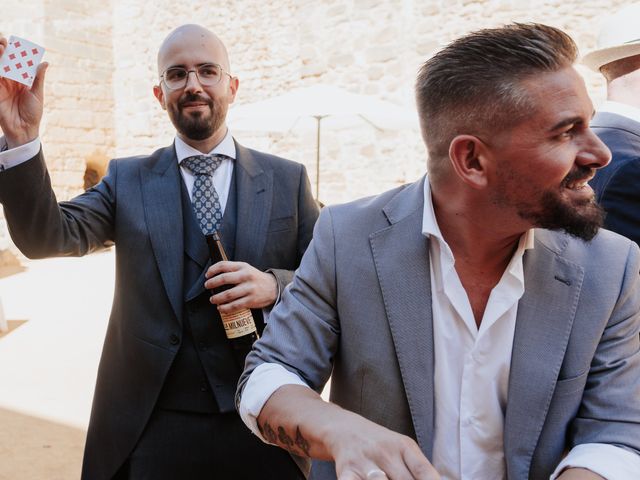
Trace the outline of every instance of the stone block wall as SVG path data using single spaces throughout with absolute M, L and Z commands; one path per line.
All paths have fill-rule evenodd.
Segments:
M 40 132 L 46 159 L 57 195 L 60 200 L 68 199 L 82 192 L 84 170 L 88 160 L 104 162 L 115 153 L 114 118 L 112 28 L 113 19 L 110 1 L 49 0 L 29 1 L 4 0 L 2 8 L 2 18 L 0 29 L 5 36 L 13 34 L 29 39 L 45 47 L 46 51 L 44 59 L 50 64 L 46 77 L 45 94 L 45 110 Z M 17 254 L 9 239 L 3 217 L 0 211 L 0 250 L 8 249 Z
M 157 46 L 171 29 L 182 23 L 199 23 L 214 30 L 226 42 L 231 57 L 232 73 L 241 79 L 236 104 L 246 104 L 287 92 L 291 89 L 320 83 L 335 85 L 351 92 L 369 95 L 409 108 L 414 108 L 413 85 L 418 67 L 436 50 L 458 36 L 478 28 L 495 26 L 512 21 L 547 23 L 562 28 L 572 35 L 584 51 L 594 46 L 599 16 L 630 2 L 612 0 L 605 11 L 601 0 L 568 1 L 564 0 L 323 0 L 282 0 L 275 2 L 244 0 L 213 3 L 167 0 L 150 3 L 114 0 L 114 18 L 126 20 L 114 23 L 114 50 L 120 54 L 120 62 L 138 73 L 119 78 L 115 90 L 117 127 L 116 148 L 118 155 L 148 152 L 171 141 L 173 128 L 151 94 L 152 85 L 156 83 L 155 57 Z M 323 129 L 321 137 L 320 198 L 325 203 L 343 202 L 364 195 L 370 195 L 417 178 L 425 171 L 426 154 L 418 131 L 379 132 L 365 124 L 358 128 L 346 130 Z M 295 128 L 287 133 L 234 132 L 236 138 L 247 145 L 267 150 L 305 164 L 315 186 L 316 159 L 316 135 L 314 130 Z M 596 103 L 604 97 L 603 84 L 598 75 L 580 67 Z M 149 34 L 129 39 L 129 32 L 142 30 Z M 116 67 L 116 79 L 124 71 Z

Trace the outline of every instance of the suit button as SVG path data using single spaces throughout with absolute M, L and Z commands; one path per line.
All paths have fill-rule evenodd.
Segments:
M 180 343 L 180 340 L 178 336 L 174 334 L 171 334 L 170 337 L 170 342 L 172 345 L 176 345 Z

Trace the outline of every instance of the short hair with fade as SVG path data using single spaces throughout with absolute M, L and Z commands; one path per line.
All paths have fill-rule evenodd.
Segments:
M 485 134 L 502 130 L 523 120 L 536 109 L 519 83 L 537 73 L 557 71 L 574 64 L 578 55 L 577 45 L 567 34 L 556 28 L 540 24 L 524 24 L 514 23 L 503 27 L 479 30 L 455 40 L 424 63 L 419 72 L 416 84 L 416 97 L 422 132 L 429 154 L 429 174 L 437 174 L 448 158 L 449 145 L 455 136 L 462 134 Z

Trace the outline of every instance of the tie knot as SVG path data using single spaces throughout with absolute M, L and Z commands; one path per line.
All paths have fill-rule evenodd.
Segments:
M 195 175 L 212 175 L 220 165 L 224 157 L 220 155 L 197 155 L 183 159 L 181 163 Z

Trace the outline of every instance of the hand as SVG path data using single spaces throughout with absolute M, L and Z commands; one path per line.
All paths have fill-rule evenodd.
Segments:
M 298 385 L 283 385 L 272 394 L 263 407 L 257 419 L 258 426 L 264 438 L 270 443 L 278 445 L 297 455 L 323 460 L 335 460 L 337 480 L 439 480 L 440 476 L 411 438 L 392 431 L 357 414 L 325 401 L 314 390 Z
M 221 261 L 211 266 L 206 273 L 207 280 L 204 285 L 206 289 L 213 289 L 223 285 L 234 285 L 234 287 L 214 295 L 210 299 L 211 303 L 218 305 L 218 310 L 222 313 L 232 313 L 243 308 L 262 308 L 271 306 L 277 298 L 278 288 L 275 276 L 270 273 L 263 272 L 244 262 Z
M 440 476 L 424 455 L 416 443 L 410 438 L 392 431 L 362 418 L 361 425 L 354 425 L 346 424 L 337 443 L 331 448 L 336 465 L 338 480 L 383 480 L 387 478 L 394 480 L 439 480 Z M 385 476 L 375 471 L 384 472 Z
M 43 112 L 44 75 L 48 65 L 45 61 L 38 66 L 37 72 L 31 89 L 20 83 L 4 78 L 0 78 L 0 128 L 4 134 L 9 148 L 13 148 L 28 143 L 39 136 L 39 127 Z M 8 44 L 6 38 L 0 36 L 0 59 L 4 53 Z

